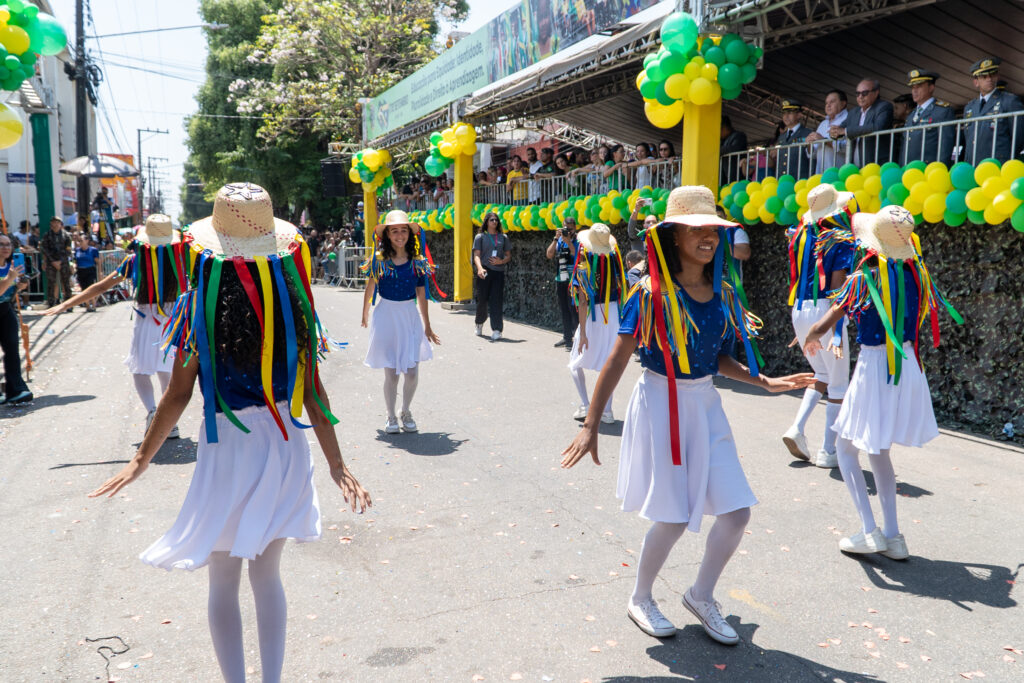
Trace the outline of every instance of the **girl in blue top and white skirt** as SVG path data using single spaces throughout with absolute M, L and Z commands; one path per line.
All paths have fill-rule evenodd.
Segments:
M 432 359 L 431 343 L 440 344 L 439 338 L 431 329 L 427 302 L 429 285 L 433 267 L 428 256 L 421 255 L 422 232 L 412 224 L 404 211 L 392 210 L 386 216 L 384 222 L 375 229 L 375 248 L 373 256 L 360 267 L 367 276 L 361 324 L 365 329 L 369 324 L 369 340 L 364 364 L 370 368 L 385 369 L 384 392 L 387 419 L 384 429 L 385 433 L 416 432 L 418 428 L 411 414 L 411 403 L 417 387 L 419 363 Z M 399 375 L 405 375 L 400 427 L 396 407 Z M 370 307 L 376 302 L 371 321 Z
M 617 491 L 624 511 L 635 511 L 653 523 L 644 540 L 637 568 L 637 579 L 626 613 L 644 632 L 657 637 L 673 636 L 676 627 L 663 615 L 652 595 L 653 582 L 684 530 L 699 531 L 704 514 L 715 516 L 697 579 L 683 597 L 683 605 L 698 618 L 709 637 L 725 644 L 736 644 L 740 638 L 724 618 L 714 597 L 715 584 L 739 544 L 756 500 L 742 470 L 731 431 L 712 379 L 716 373 L 778 392 L 806 387 L 813 382 L 813 374 L 806 373 L 775 379 L 759 374 L 756 365 L 748 370 L 730 355 L 736 341 L 743 342 L 749 358 L 759 357 L 752 337 L 760 322 L 744 310 L 742 290 L 721 281 L 726 259 L 731 259 L 723 228 L 737 225 L 716 216 L 714 194 L 704 186 L 675 188 L 668 197 L 665 221 L 646 233 L 648 274 L 633 288 L 625 305 L 616 345 L 598 380 L 592 402 L 601 405 L 612 392 L 638 345 L 644 372 L 633 391 L 626 414 L 621 443 Z M 598 415 L 589 415 L 575 440 L 563 454 L 562 467 L 572 467 L 589 452 L 598 465 L 597 437 Z
M 963 320 L 938 291 L 922 259 L 912 214 L 900 206 L 887 206 L 877 214 L 861 213 L 853 215 L 852 232 L 836 229 L 824 234 L 819 248 L 826 249 L 833 240 L 855 244 L 855 269 L 842 289 L 835 294 L 831 311 L 812 327 L 804 343 L 804 352 L 811 355 L 822 352 L 821 338 L 847 313 L 857 321 L 860 351 L 852 379 L 833 429 L 837 434 L 838 465 L 862 522 L 862 531 L 839 540 L 840 550 L 851 553 L 881 553 L 897 561 L 910 557 L 906 542 L 899 528 L 896 510 L 896 478 L 889 452 L 893 444 L 920 447 L 939 435 L 919 350 L 919 328 L 930 318 L 934 345 L 939 345 L 938 308 L 945 308 L 958 324 Z M 884 517 L 884 530 L 876 526 L 859 460 L 859 450 L 867 451 Z M 829 348 L 838 356 L 843 352 L 835 336 Z
M 246 681 L 239 589 L 242 560 L 247 559 L 257 618 L 262 681 L 279 682 L 284 658 L 287 608 L 278 566 L 286 538 L 312 542 L 320 537 L 321 525 L 310 449 L 303 429 L 312 427 L 328 463 L 331 476 L 354 511 L 363 511 L 372 501 L 343 462 L 333 426 L 336 422 L 318 374 L 318 357 L 327 350 L 316 315 L 309 284 L 309 250 L 295 227 L 274 217 L 269 195 L 259 186 L 243 183 L 222 187 L 215 200 L 213 216 L 193 223 L 186 234 L 192 287 L 175 303 L 165 345 L 178 349 L 170 385 L 137 454 L 123 470 L 89 495 L 113 495 L 140 476 L 189 402 L 197 381 L 203 396 L 203 419 L 194 475 L 181 510 L 171 529 L 142 553 L 141 560 L 156 567 L 194 570 L 209 564 L 208 618 L 214 649 L 225 681 Z M 305 407 L 311 425 L 300 422 Z

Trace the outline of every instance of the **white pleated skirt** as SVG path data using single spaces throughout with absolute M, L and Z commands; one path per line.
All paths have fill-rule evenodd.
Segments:
M 844 317 L 841 346 L 843 351 L 842 358 L 837 358 L 828 347 L 832 340 L 833 329 L 829 329 L 821 338 L 823 349 L 813 356 L 804 355 L 814 372 L 815 379 L 828 385 L 828 398 L 843 399 L 849 383 L 849 338 L 847 321 Z M 831 308 L 831 301 L 823 296 L 815 305 L 815 301 L 804 301 L 799 309 L 794 305 L 791 312 L 791 316 L 795 334 L 801 349 L 814 324 L 827 315 Z
M 205 420 L 199 429 L 200 439 L 193 477 L 178 517 L 167 532 L 140 555 L 141 561 L 159 568 L 195 570 L 207 564 L 211 551 L 228 551 L 231 556 L 254 559 L 275 539 L 291 538 L 301 542 L 318 540 L 321 533 L 321 520 L 317 494 L 313 484 L 313 461 L 304 430 L 294 427 L 287 418 L 287 402 L 277 404 L 290 437 L 286 442 L 266 406 L 254 406 L 235 411 L 235 416 L 252 431 L 246 435 L 221 414 L 217 414 L 218 443 L 211 444 L 206 441 Z
M 129 352 L 123 362 L 133 374 L 153 375 L 158 372 L 172 372 L 176 352 L 172 348 L 165 356 L 161 348 L 164 325 L 167 321 L 167 317 L 161 316 L 155 305 L 133 305 L 135 309 L 132 336 Z M 169 303 L 164 306 L 165 312 L 169 312 L 173 304 Z
M 617 303 L 613 301 L 608 304 L 608 319 L 606 324 L 603 313 L 604 303 L 595 308 L 596 320 L 587 319 L 586 326 L 588 343 L 586 349 L 580 354 L 580 327 L 576 330 L 568 364 L 569 370 L 585 369 L 598 371 L 602 369 L 616 342 L 619 328 L 618 307 Z
M 669 422 L 668 379 L 646 369 L 633 390 L 627 409 L 622 435 L 616 496 L 621 499 L 623 511 L 636 511 L 646 520 L 687 524 L 690 531 L 699 532 L 703 515 L 719 515 L 754 505 L 758 502 L 747 481 L 739 460 L 734 440 L 717 391 L 710 376 L 695 380 L 676 379 L 679 414 L 681 466 L 673 465 Z
M 885 345 L 862 346 L 849 388 L 833 428 L 842 437 L 848 439 L 859 449 L 869 453 L 877 453 L 896 444 L 919 448 L 939 435 L 927 380 L 916 360 L 912 343 L 905 343 L 903 348 L 908 357 L 903 360 L 901 377 L 898 386 L 887 381 L 887 358 Z
M 380 297 L 373 311 L 369 327 L 369 337 L 367 353 L 364 362 L 366 366 L 377 369 L 390 368 L 401 374 L 416 367 L 418 363 L 432 359 L 432 349 L 426 337 L 423 325 L 417 309 L 417 300 L 395 301 Z

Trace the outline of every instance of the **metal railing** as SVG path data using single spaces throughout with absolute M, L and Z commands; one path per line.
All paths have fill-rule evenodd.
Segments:
M 417 192 L 411 195 L 403 194 L 396 194 L 391 198 L 390 203 L 393 208 L 405 211 L 417 211 L 430 210 L 444 207 L 453 202 L 453 191 L 443 191 L 439 193 L 433 191 L 423 196 Z
M 346 288 L 361 288 L 365 286 L 366 277 L 359 272 L 359 265 L 370 256 L 371 247 L 360 245 L 345 245 L 337 251 L 339 258 L 334 262 L 336 269 L 336 279 L 331 284 Z

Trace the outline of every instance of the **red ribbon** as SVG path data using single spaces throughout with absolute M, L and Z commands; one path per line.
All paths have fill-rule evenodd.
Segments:
M 664 318 L 659 268 L 655 265 L 650 271 L 651 290 L 653 301 L 656 333 L 663 357 L 668 381 L 670 432 L 673 465 L 681 466 L 678 401 L 673 358 L 669 344 Z M 649 258 L 657 253 L 650 241 L 652 239 L 648 233 L 648 242 L 647 249 Z M 681 339 L 676 343 L 684 343 Z
M 152 256 L 148 247 L 143 247 L 145 258 L 144 268 L 147 276 L 148 290 L 148 301 L 149 305 L 152 305 L 154 301 L 154 285 L 152 273 Z
M 447 298 L 447 294 L 442 291 L 438 285 L 435 275 L 434 261 L 433 260 L 425 238 L 421 240 L 423 244 L 424 252 L 427 261 L 430 266 L 430 277 L 438 294 L 443 298 Z

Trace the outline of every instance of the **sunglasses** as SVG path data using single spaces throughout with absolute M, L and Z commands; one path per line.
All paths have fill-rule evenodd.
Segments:
M 666 147 L 660 147 L 659 150 L 660 151 L 666 152 L 671 151 L 670 148 Z
M 856 95 L 859 97 L 863 97 L 868 95 L 876 90 L 877 89 L 870 89 L 868 90 L 860 91 L 856 91 Z

